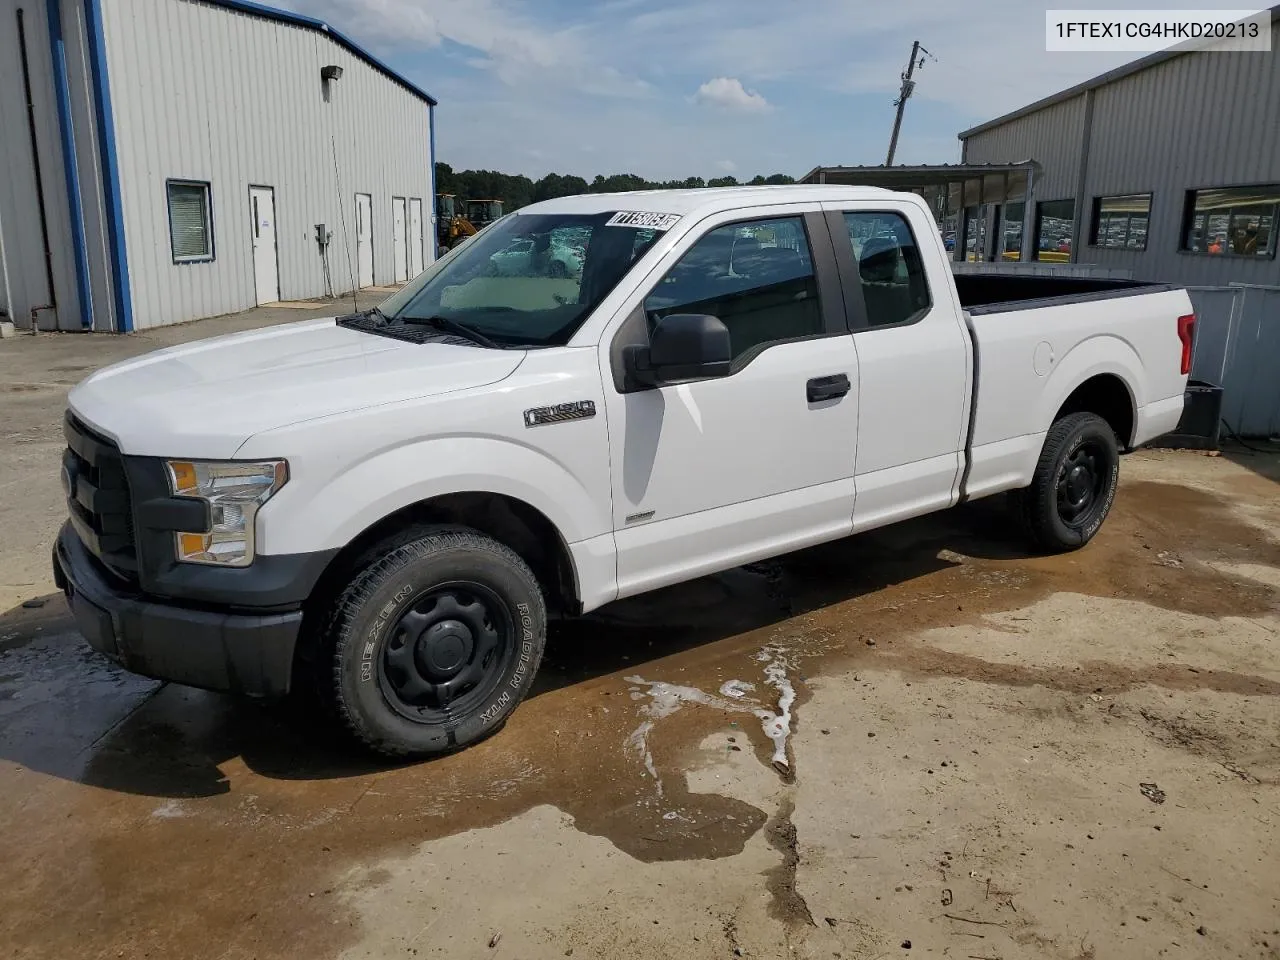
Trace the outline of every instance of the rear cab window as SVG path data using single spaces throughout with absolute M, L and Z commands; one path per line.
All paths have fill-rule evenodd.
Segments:
M 867 322 L 871 328 L 895 326 L 916 322 L 924 316 L 933 303 L 919 247 L 904 214 L 892 211 L 845 211 L 843 215 L 865 307 Z

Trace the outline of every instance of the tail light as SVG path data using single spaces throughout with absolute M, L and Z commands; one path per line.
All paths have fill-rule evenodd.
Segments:
M 1177 323 L 1178 336 L 1182 346 L 1181 361 L 1181 375 L 1190 374 L 1194 333 L 1196 319 L 1195 314 L 1179 317 Z

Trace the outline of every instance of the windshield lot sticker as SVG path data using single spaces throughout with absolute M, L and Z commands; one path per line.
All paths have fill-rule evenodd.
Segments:
M 621 226 L 639 229 L 651 229 L 659 231 L 667 231 L 680 220 L 680 215 L 647 212 L 619 211 L 607 221 L 606 226 Z

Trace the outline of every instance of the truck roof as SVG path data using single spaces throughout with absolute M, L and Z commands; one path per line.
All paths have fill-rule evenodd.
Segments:
M 882 188 L 863 186 L 803 184 L 777 185 L 655 190 L 575 195 L 547 200 L 518 209 L 517 214 L 533 214 L 546 213 L 595 214 L 613 211 L 629 211 L 672 214 L 682 216 L 697 212 L 705 215 L 722 211 L 778 204 L 817 201 L 840 201 L 884 198 L 896 193 Z

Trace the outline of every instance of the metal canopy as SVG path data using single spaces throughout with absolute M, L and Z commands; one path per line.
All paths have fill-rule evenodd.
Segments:
M 1017 243 L 1016 259 L 1027 260 L 1033 258 L 1034 186 L 1042 168 L 1038 162 L 1030 159 L 1014 163 L 996 163 L 883 166 L 848 166 L 816 167 L 801 179 L 801 183 L 871 186 L 915 193 L 925 200 L 952 246 L 954 258 L 986 261 L 1010 259 L 1008 249 L 997 250 L 997 243 Z M 1010 213 L 1018 210 L 1021 203 L 1021 213 L 1013 222 L 1008 219 Z M 1005 227 L 1020 222 L 1018 227 Z M 1008 235 L 998 237 L 998 231 Z
M 881 165 L 816 167 L 800 179 L 801 183 L 879 186 L 888 188 L 938 186 L 996 175 L 1019 173 L 1038 174 L 1040 166 L 1035 160 L 1006 164 L 995 163 L 983 164 L 950 164 L 885 167 Z

